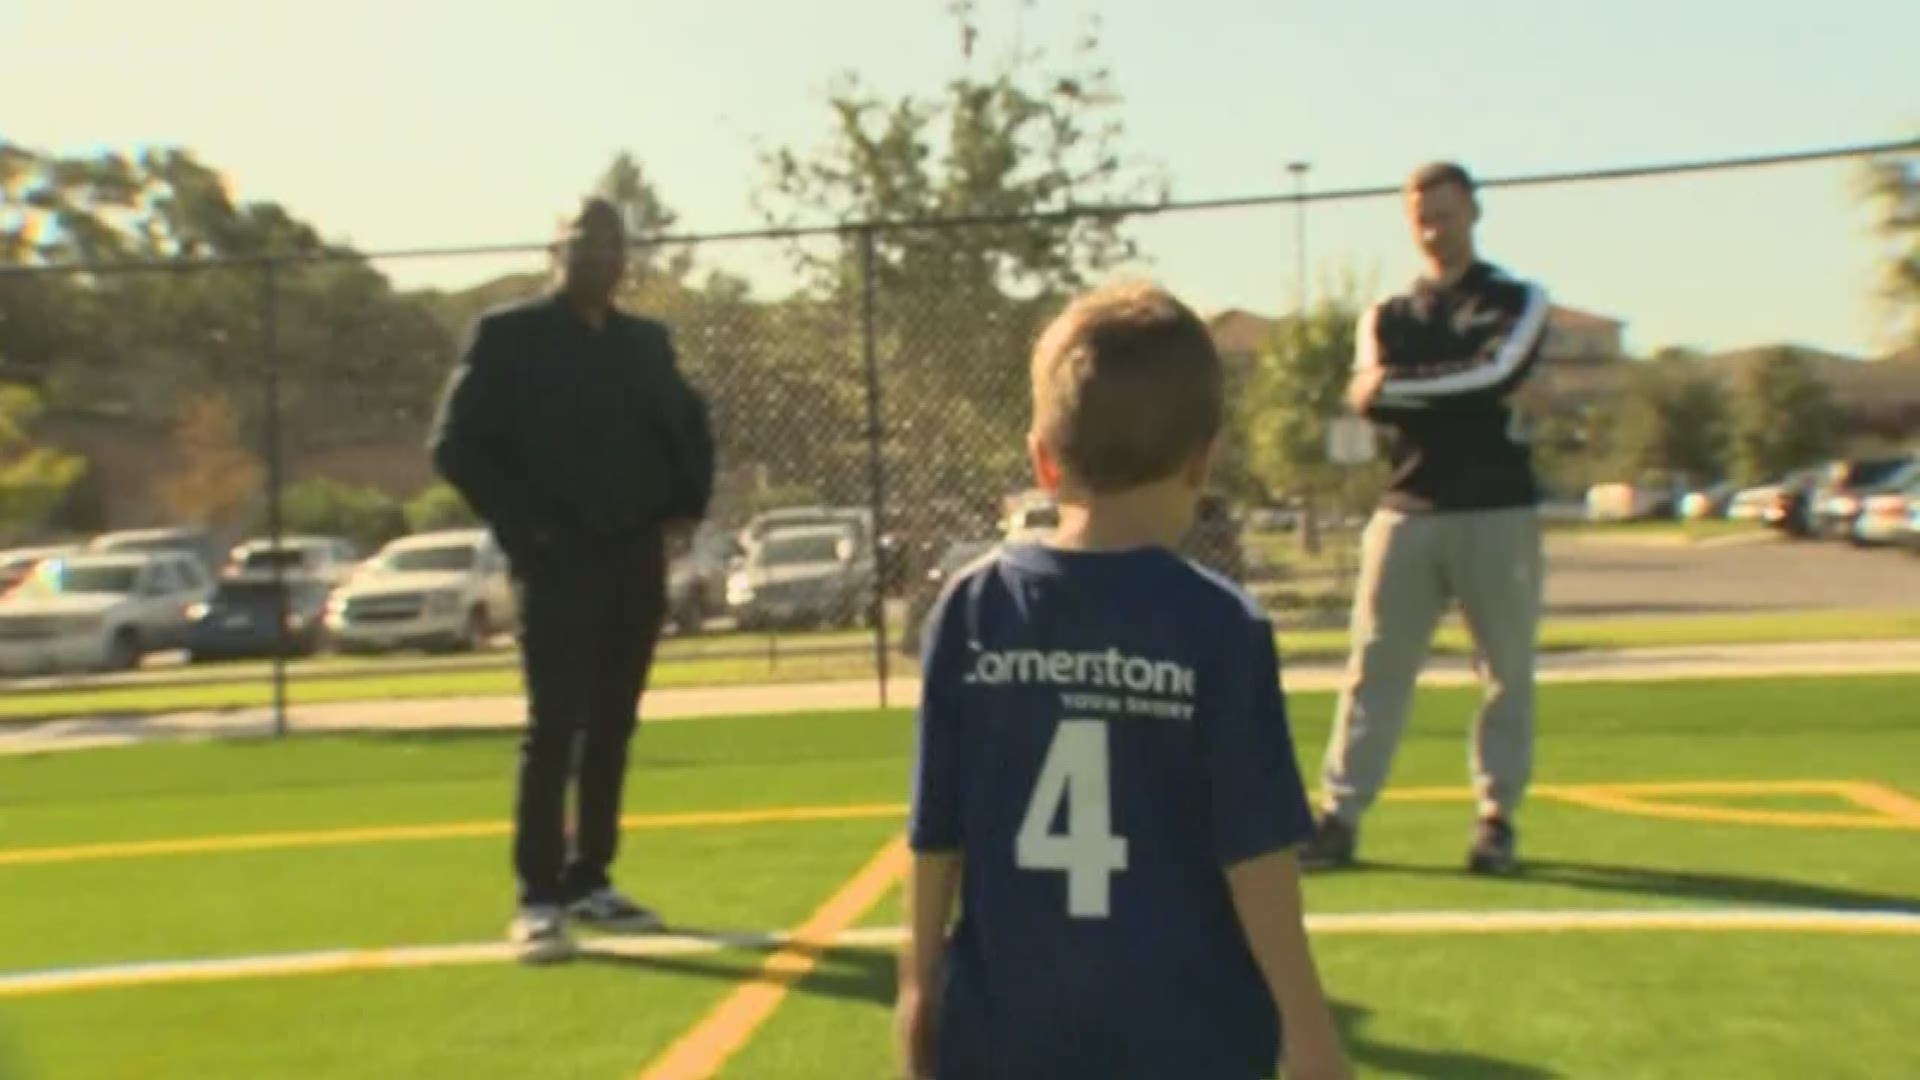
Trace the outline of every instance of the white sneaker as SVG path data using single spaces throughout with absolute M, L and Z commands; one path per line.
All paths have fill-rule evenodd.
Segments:
M 555 962 L 569 958 L 573 951 L 573 944 L 567 933 L 564 914 L 558 905 L 529 905 L 522 908 L 509 927 L 509 940 L 519 948 L 518 957 L 522 963 L 539 964 Z
M 585 925 L 608 931 L 624 933 L 652 933 L 664 929 L 664 920 L 655 912 L 637 903 L 610 887 L 603 887 L 568 905 L 567 913 L 577 921 Z

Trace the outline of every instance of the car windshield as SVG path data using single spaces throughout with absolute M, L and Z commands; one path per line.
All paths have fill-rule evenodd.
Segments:
M 1911 464 L 1911 459 L 1903 458 L 1869 459 L 1856 462 L 1841 469 L 1842 475 L 1838 478 L 1840 485 L 1856 488 L 1874 486 L 1894 478 Z
M 247 605 L 268 603 L 272 601 L 275 587 L 273 580 L 236 579 L 222 582 L 218 587 L 213 602 L 217 604 Z M 289 602 L 295 604 L 314 602 L 326 590 L 310 584 L 290 584 L 288 591 Z
M 764 541 L 758 550 L 755 561 L 760 566 L 773 566 L 833 562 L 839 560 L 839 547 L 844 538 L 834 535 L 806 536 L 782 536 L 777 534 Z
M 194 544 L 185 537 L 166 536 L 132 537 L 110 538 L 100 544 L 99 551 L 154 552 L 191 551 Z
M 301 548 L 264 548 L 248 551 L 241 562 L 241 569 L 249 571 L 262 571 L 274 569 L 276 566 L 283 569 L 296 569 L 303 566 L 311 553 L 311 549 Z
M 411 548 L 390 553 L 382 562 L 386 569 L 397 572 L 452 572 L 472 569 L 476 563 L 477 553 L 475 548 L 469 545 Z
M 31 555 L 13 555 L 0 557 L 0 573 L 17 573 L 26 571 L 42 560 L 45 556 Z
M 76 595 L 81 594 L 130 595 L 135 592 L 139 577 L 139 567 L 123 565 L 76 564 L 60 560 L 51 560 L 38 567 L 33 575 L 20 584 L 14 595 L 31 596 Z

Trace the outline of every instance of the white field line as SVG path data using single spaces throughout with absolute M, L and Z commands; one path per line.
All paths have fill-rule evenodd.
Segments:
M 1433 911 L 1339 913 L 1308 916 L 1309 930 L 1317 936 L 1509 934 L 1591 932 L 1708 931 L 1920 935 L 1920 911 L 1761 909 Z M 310 952 L 212 959 L 151 962 L 0 974 L 0 999 L 118 988 L 218 982 L 301 975 L 399 970 L 509 963 L 517 953 L 508 943 L 479 943 Z M 582 955 L 642 958 L 693 955 L 733 949 L 769 949 L 786 942 L 786 932 L 584 938 L 577 947 Z M 894 947 L 905 941 L 902 927 L 853 929 L 834 936 L 831 947 Z

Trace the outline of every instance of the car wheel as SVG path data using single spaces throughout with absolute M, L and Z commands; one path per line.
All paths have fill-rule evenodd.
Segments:
M 131 629 L 124 628 L 115 632 L 109 644 L 105 659 L 105 667 L 110 671 L 129 671 L 138 667 L 142 658 L 142 647 L 137 633 Z
M 491 630 L 487 610 L 483 607 L 476 607 L 469 615 L 464 633 L 460 645 L 463 652 L 478 652 L 484 649 L 491 639 Z

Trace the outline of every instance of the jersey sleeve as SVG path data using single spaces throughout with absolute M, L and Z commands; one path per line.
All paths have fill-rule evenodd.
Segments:
M 953 589 L 932 610 L 923 630 L 922 693 L 916 712 L 910 807 L 909 840 L 915 851 L 950 851 L 960 848 L 963 838 L 961 814 L 961 693 L 967 649 L 965 627 L 956 615 Z
M 1224 654 L 1219 693 L 1201 719 L 1214 852 L 1221 865 L 1231 865 L 1296 844 L 1311 831 L 1312 820 L 1293 747 L 1270 622 L 1250 617 Z

